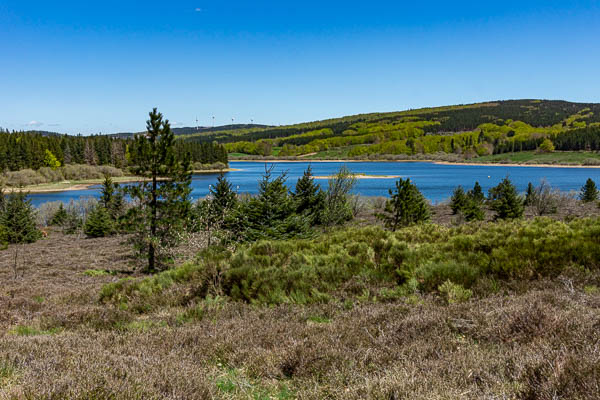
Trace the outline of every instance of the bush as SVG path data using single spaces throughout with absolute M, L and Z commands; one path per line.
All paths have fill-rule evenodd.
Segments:
M 325 225 L 333 225 L 340 224 L 352 219 L 353 215 L 348 196 L 356 184 L 356 178 L 344 164 L 334 176 L 329 179 L 328 183 L 328 187 L 325 198 L 325 207 L 321 221 Z
M 574 196 L 567 193 L 563 193 L 558 189 L 554 189 L 548 184 L 546 180 L 542 180 L 539 186 L 534 189 L 532 194 L 528 194 L 526 198 L 527 201 L 534 211 L 539 216 L 557 213 L 560 209 L 566 208 L 571 201 L 574 200 Z
M 7 186 L 16 187 L 20 187 L 24 186 L 42 184 L 47 182 L 46 178 L 34 171 L 30 169 L 24 169 L 19 171 L 11 171 L 4 173 L 3 180 Z
M 481 279 L 491 279 L 500 284 L 505 281 L 528 280 L 558 276 L 573 267 L 598 271 L 600 255 L 600 219 L 580 219 L 567 224 L 547 218 L 539 218 L 530 221 L 517 220 L 470 224 L 450 228 L 429 224 L 416 225 L 391 232 L 379 227 L 351 228 L 331 232 L 312 239 L 268 240 L 240 245 L 234 252 L 223 248 L 211 248 L 201 253 L 196 261 L 143 280 L 122 281 L 103 288 L 103 300 L 119 304 L 125 302 L 133 309 L 145 312 L 157 304 L 180 305 L 212 294 L 252 303 L 265 304 L 325 302 L 331 300 L 371 299 L 371 294 L 384 293 L 387 298 L 413 293 L 417 287 L 426 292 L 444 291 L 461 300 L 460 290 L 446 282 L 469 290 Z M 184 285 L 184 287 L 167 291 L 172 285 Z
M 471 298 L 473 292 L 469 289 L 465 289 L 460 284 L 456 284 L 449 280 L 446 281 L 446 282 L 438 287 L 438 291 L 442 294 L 448 303 L 448 304 L 459 303 L 467 301 Z

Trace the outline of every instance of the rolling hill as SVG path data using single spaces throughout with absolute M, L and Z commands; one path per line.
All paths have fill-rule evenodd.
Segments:
M 224 144 L 232 156 L 303 156 L 357 158 L 378 157 L 384 155 L 411 155 L 443 153 L 469 158 L 499 154 L 538 150 L 545 140 L 550 140 L 541 147 L 551 152 L 553 146 L 558 150 L 600 150 L 600 103 L 576 103 L 563 101 L 526 99 L 501 101 L 410 110 L 396 112 L 363 114 L 285 126 L 232 126 L 198 132 L 179 133 L 180 140 L 207 142 L 217 141 Z

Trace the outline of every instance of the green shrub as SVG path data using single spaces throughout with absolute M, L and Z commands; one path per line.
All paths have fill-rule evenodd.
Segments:
M 438 291 L 443 295 L 448 304 L 459 303 L 467 301 L 471 298 L 472 294 L 471 290 L 463 288 L 460 284 L 456 284 L 449 280 L 448 280 L 438 287 Z
M 265 240 L 241 245 L 233 252 L 223 248 L 210 248 L 200 253 L 196 261 L 141 280 L 128 279 L 106 285 L 101 292 L 101 300 L 144 313 L 159 305 L 180 305 L 212 295 L 226 296 L 230 299 L 259 304 L 295 303 L 300 304 L 327 302 L 333 299 L 344 302 L 381 300 L 392 301 L 404 296 L 409 296 L 418 289 L 428 292 L 438 291 L 448 281 L 467 290 L 483 279 L 497 287 L 507 280 L 526 280 L 558 276 L 572 265 L 596 271 L 600 265 L 600 219 L 581 219 L 566 223 L 546 218 L 539 218 L 530 221 L 516 220 L 482 223 L 469 223 L 452 228 L 429 224 L 411 226 L 392 232 L 376 227 L 342 229 L 309 239 Z

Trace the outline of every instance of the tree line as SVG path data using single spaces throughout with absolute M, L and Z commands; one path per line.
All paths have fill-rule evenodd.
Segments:
M 0 171 L 16 171 L 24 169 L 32 169 L 36 170 L 42 167 L 49 167 L 54 168 L 65 165 L 74 164 L 101 165 L 112 165 L 118 168 L 122 168 L 132 165 L 131 148 L 134 143 L 133 139 L 120 139 L 102 135 L 85 136 L 55 135 L 45 135 L 35 132 L 11 132 L 0 129 Z M 177 156 L 181 158 L 189 153 L 191 161 L 206 164 L 221 163 L 228 164 L 227 153 L 223 146 L 212 142 L 199 143 L 179 141 L 175 141 L 174 150 Z

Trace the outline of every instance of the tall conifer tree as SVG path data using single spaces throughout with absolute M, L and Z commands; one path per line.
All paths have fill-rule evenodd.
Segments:
M 147 179 L 137 185 L 132 185 L 127 188 L 127 192 L 137 205 L 133 212 L 133 226 L 137 234 L 137 248 L 147 257 L 148 265 L 148 271 L 153 272 L 164 265 L 169 256 L 167 250 L 176 244 L 179 232 L 186 227 L 190 213 L 191 169 L 189 155 L 180 160 L 176 158 L 174 149 L 175 139 L 168 120 L 163 120 L 163 115 L 155 108 L 149 114 L 146 133 L 137 136 L 130 150 L 134 173 Z

